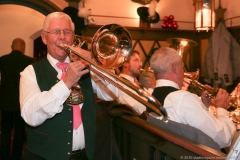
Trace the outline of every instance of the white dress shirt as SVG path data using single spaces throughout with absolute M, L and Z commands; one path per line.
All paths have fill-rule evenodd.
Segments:
M 216 118 L 211 114 L 202 102 L 200 98 L 196 95 L 184 90 L 179 90 L 169 93 L 164 101 L 164 106 L 171 120 L 181 123 L 190 125 L 200 130 L 212 138 L 216 142 L 218 143 L 221 148 L 228 147 L 231 143 L 232 137 L 236 129 L 232 121 L 230 120 L 228 111 L 222 108 L 216 108 Z M 175 88 L 179 89 L 179 86 L 174 82 L 167 80 L 161 79 L 156 81 L 156 87 L 167 86 L 171 86 Z
M 42 124 L 46 120 L 52 117 L 61 112 L 63 108 L 63 104 L 70 94 L 72 92 L 67 87 L 63 81 L 61 80 L 53 86 L 49 91 L 45 91 L 41 92 L 37 82 L 35 72 L 33 67 L 34 66 L 30 65 L 25 68 L 23 72 L 20 73 L 21 77 L 20 78 L 20 99 L 21 115 L 25 122 L 31 126 L 38 126 Z M 83 127 L 82 123 L 77 130 L 73 130 L 73 142 L 72 151 L 85 148 L 84 134 Z M 106 92 L 97 86 L 93 80 L 92 83 L 95 94 L 97 92 L 97 96 L 101 99 L 108 101 L 112 100 L 111 96 L 107 95 Z M 62 70 L 57 67 L 56 64 L 58 61 L 48 54 L 47 53 L 47 58 L 51 64 L 58 73 L 57 78 L 59 79 L 61 78 Z M 113 93 L 118 97 L 118 89 L 113 85 L 109 83 L 104 82 Z M 65 61 L 65 62 L 69 63 L 70 61 L 68 56 Z M 81 108 L 84 104 L 80 104 L 79 107 Z M 75 143 L 80 142 L 82 143 Z
M 133 108 L 137 113 L 142 114 L 142 112 L 146 111 L 146 107 L 141 103 L 133 98 L 129 95 L 127 94 L 123 91 L 119 90 L 119 96 L 118 101 L 123 104 L 126 104 Z M 133 84 L 135 85 L 134 78 L 128 75 L 124 74 L 123 75 L 122 73 L 118 76 L 123 77 L 129 81 Z M 125 88 L 131 91 L 135 94 L 138 95 L 138 93 L 137 93 L 133 90 L 128 87 Z

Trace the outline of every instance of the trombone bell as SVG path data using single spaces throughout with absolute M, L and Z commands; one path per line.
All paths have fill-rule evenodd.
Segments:
M 132 41 L 131 37 L 129 33 L 124 27 L 117 24 L 108 24 L 98 29 L 93 38 L 75 35 L 74 41 L 74 45 L 75 47 L 79 47 L 81 48 L 84 43 L 91 43 L 91 51 L 93 55 L 95 62 L 96 62 L 104 68 L 113 69 L 120 67 L 125 61 L 127 61 L 130 56 L 132 49 Z
M 124 27 L 117 24 L 107 24 L 109 25 L 102 26 L 95 34 L 92 40 L 92 48 L 91 48 L 94 58 L 95 59 L 97 63 L 106 68 L 117 68 L 121 66 L 125 61 L 127 61 L 131 53 L 132 49 L 132 41 L 131 37 L 129 33 Z

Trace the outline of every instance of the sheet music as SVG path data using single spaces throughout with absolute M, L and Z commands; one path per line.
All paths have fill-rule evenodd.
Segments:
M 233 138 L 233 142 L 234 142 L 232 146 L 231 144 L 230 150 L 226 158 L 226 160 L 240 160 L 240 134 L 237 132 L 236 132 Z

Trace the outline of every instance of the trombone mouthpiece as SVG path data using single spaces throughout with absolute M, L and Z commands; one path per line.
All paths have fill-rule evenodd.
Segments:
M 68 55 L 74 51 L 70 49 L 66 44 L 60 43 L 61 44 L 57 44 L 57 46 L 65 51 Z
M 66 45 L 65 45 L 62 43 L 56 45 L 62 49 L 66 49 Z

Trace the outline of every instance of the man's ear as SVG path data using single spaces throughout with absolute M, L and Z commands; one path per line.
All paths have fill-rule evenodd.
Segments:
M 177 64 L 175 63 L 173 63 L 171 67 L 171 69 L 173 73 L 177 73 Z
M 41 36 L 42 40 L 45 45 L 47 44 L 46 35 L 45 33 L 41 32 Z
M 127 63 L 126 61 L 123 65 L 124 68 L 127 68 L 129 65 L 128 61 Z

